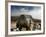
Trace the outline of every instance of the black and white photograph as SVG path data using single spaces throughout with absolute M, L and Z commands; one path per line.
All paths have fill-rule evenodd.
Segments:
M 43 22 L 43 4 L 38 4 L 26 3 L 14 3 L 16 2 L 12 3 L 14 2 L 9 2 L 8 5 L 8 33 L 9 35 L 13 35 L 16 34 L 14 35 L 19 34 L 28 34 L 39 33 L 43 33 L 43 25 L 44 27 Z

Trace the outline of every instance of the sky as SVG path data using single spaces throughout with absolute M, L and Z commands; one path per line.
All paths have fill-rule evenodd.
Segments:
M 41 6 L 18 6 L 14 5 L 14 7 L 12 4 L 11 9 L 11 16 L 18 16 L 22 14 L 30 15 L 34 18 L 39 19 L 41 19 Z

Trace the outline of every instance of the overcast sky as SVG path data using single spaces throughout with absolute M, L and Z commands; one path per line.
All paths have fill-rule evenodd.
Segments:
M 17 6 L 13 5 L 15 6 L 11 6 L 11 16 L 17 16 L 22 14 L 31 15 L 32 15 L 32 17 L 37 19 L 41 19 L 41 7 L 39 6 Z

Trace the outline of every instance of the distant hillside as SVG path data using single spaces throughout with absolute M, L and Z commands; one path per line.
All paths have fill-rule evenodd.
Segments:
M 30 15 L 23 15 L 27 18 L 32 18 L 34 22 L 41 22 L 41 20 L 40 19 L 36 19 L 34 18 Z M 20 19 L 18 18 L 22 15 L 18 16 L 11 16 L 11 21 L 16 21 L 18 19 Z

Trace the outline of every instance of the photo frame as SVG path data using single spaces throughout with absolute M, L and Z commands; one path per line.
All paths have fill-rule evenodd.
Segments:
M 37 35 L 37 34 L 44 34 L 45 31 L 45 28 L 44 27 L 45 27 L 45 24 L 44 24 L 45 20 L 44 19 L 46 18 L 44 16 L 45 15 L 45 11 L 44 10 L 45 10 L 45 7 L 44 7 L 45 6 L 44 3 L 35 3 L 35 2 L 8 2 L 8 35 L 35 35 L 36 34 Z M 22 22 L 21 19 L 22 19 Z M 26 17 L 24 18 L 24 17 Z M 26 19 L 24 20 L 24 19 Z M 21 16 L 21 17 L 20 17 Z M 18 21 L 19 20 L 19 21 Z M 26 21 L 27 21 L 27 22 Z M 26 23 L 25 22 L 26 22 Z

